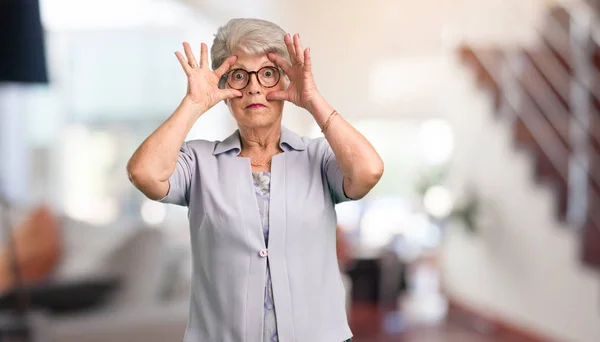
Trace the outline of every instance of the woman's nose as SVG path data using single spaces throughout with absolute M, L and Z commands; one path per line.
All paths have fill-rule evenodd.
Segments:
M 248 94 L 259 94 L 262 92 L 262 88 L 259 82 L 256 74 L 250 74 L 249 76 L 250 78 L 249 83 L 247 87 L 247 90 Z

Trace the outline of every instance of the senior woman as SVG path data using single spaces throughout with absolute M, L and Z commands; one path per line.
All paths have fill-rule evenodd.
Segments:
M 207 46 L 202 42 L 198 62 L 188 43 L 183 44 L 185 55 L 175 52 L 187 77 L 187 93 L 174 113 L 146 139 L 131 157 L 127 168 L 131 182 L 149 198 L 188 207 L 193 263 L 192 287 L 189 316 L 185 337 L 185 342 L 259 342 L 263 341 L 302 342 L 343 342 L 352 337 L 346 318 L 344 289 L 336 257 L 336 203 L 364 197 L 375 185 L 383 174 L 383 162 L 370 143 L 339 114 L 318 92 L 311 70 L 310 50 L 302 47 L 299 35 L 291 36 L 271 22 L 255 19 L 234 19 L 218 29 L 211 49 L 212 71 L 209 67 Z M 184 140 L 194 123 L 210 108 L 221 101 L 225 101 L 239 128 L 224 141 Z M 310 139 L 299 136 L 281 125 L 285 100 L 306 109 L 322 129 L 324 138 Z

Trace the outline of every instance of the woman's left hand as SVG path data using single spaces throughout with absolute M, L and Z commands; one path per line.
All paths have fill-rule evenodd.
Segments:
M 268 53 L 268 58 L 284 71 L 290 81 L 288 88 L 282 91 L 274 91 L 267 94 L 267 100 L 283 100 L 291 102 L 298 106 L 308 110 L 311 103 L 319 94 L 313 78 L 311 67 L 310 48 L 303 49 L 301 44 L 299 35 L 295 34 L 292 39 L 289 34 L 286 34 L 284 40 L 288 50 L 292 64 L 288 62 L 280 56 L 273 53 Z

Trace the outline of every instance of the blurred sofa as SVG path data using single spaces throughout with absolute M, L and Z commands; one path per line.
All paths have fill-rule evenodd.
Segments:
M 42 317 L 37 324 L 41 342 L 148 342 L 182 341 L 186 328 L 189 310 L 191 262 L 189 246 L 172 243 L 162 228 L 146 226 L 139 222 L 130 222 L 100 226 L 94 226 L 65 217 L 60 217 L 63 248 L 62 258 L 48 281 L 57 283 L 106 277 L 117 277 L 120 283 L 101 305 L 88 310 L 59 314 L 42 313 Z M 350 302 L 350 282 L 348 277 L 343 277 L 347 290 L 348 306 Z M 13 215 L 17 221 L 28 211 L 18 210 Z M 185 224 L 180 229 L 188 229 Z
M 104 227 L 93 227 L 65 218 L 64 224 L 66 251 L 65 260 L 55 275 L 58 281 L 82 277 L 92 277 L 102 274 L 119 277 L 119 285 L 103 305 L 90 311 L 50 317 L 49 342 L 92 342 L 99 341 L 127 342 L 181 341 L 187 324 L 189 299 L 189 281 L 186 273 L 192 271 L 182 267 L 189 256 L 181 247 L 174 247 L 160 229 L 136 224 L 113 225 Z
M 63 216 L 59 217 L 62 245 L 62 255 L 51 275 L 44 283 L 51 284 L 61 284 L 108 279 L 118 279 L 118 284 L 108 293 L 103 302 L 88 309 L 58 313 L 36 309 L 36 332 L 42 342 L 90 342 L 99 341 L 128 342 L 181 341 L 186 327 L 189 309 L 189 247 L 174 245 L 161 228 L 146 226 L 139 222 L 126 222 L 102 226 L 95 226 Z M 23 221 L 30 210 L 22 208 L 11 208 L 12 222 Z

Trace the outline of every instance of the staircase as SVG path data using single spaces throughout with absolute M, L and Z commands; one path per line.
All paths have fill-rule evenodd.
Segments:
M 464 43 L 457 49 L 461 61 L 470 67 L 477 76 L 478 84 L 493 97 L 497 120 L 508 120 L 512 127 L 515 148 L 524 149 L 531 154 L 535 165 L 535 179 L 542 184 L 546 184 L 554 189 L 557 197 L 556 218 L 576 228 L 581 237 L 581 258 L 585 265 L 600 269 L 600 45 L 599 1 L 590 0 L 588 4 L 575 10 L 556 7 L 548 11 L 543 27 L 538 30 L 539 39 L 534 45 L 525 47 L 474 46 Z

